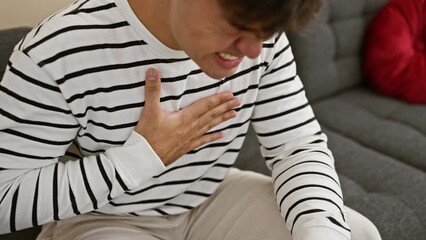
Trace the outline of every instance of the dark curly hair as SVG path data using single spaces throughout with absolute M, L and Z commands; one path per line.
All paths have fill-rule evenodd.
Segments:
M 219 4 L 223 10 L 226 18 L 232 25 L 241 30 L 250 31 L 255 32 L 259 37 L 270 36 L 275 33 L 293 30 L 302 30 L 314 17 L 316 12 L 320 9 L 322 2 L 321 0 L 219 0 Z

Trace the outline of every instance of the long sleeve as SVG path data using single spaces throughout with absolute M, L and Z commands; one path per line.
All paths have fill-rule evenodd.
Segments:
M 0 224 L 0 234 L 39 225 L 93 211 L 107 204 L 111 199 L 133 189 L 165 168 L 161 161 L 142 136 L 133 131 L 123 145 L 110 148 L 101 153 L 70 161 L 62 162 L 58 160 L 66 151 L 75 138 L 81 126 L 69 106 L 56 82 L 24 53 L 16 50 L 12 55 L 4 76 L 0 84 L 0 216 L 2 220 Z
M 267 162 L 268 167 L 272 170 L 272 178 L 278 206 L 288 228 L 291 232 L 294 239 L 299 240 L 324 239 L 350 239 L 350 231 L 345 219 L 345 215 L 343 211 L 343 200 L 339 181 L 334 166 L 334 160 L 332 154 L 327 146 L 327 138 L 321 131 L 320 127 L 306 98 L 303 86 L 296 72 L 295 62 L 287 39 L 284 34 L 276 38 L 275 49 L 277 49 L 266 70 L 262 77 L 257 101 L 253 116 L 252 122 L 261 144 L 261 151 Z

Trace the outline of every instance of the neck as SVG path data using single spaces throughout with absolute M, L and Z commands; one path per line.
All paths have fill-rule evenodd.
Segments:
M 127 0 L 130 6 L 138 18 L 151 33 L 161 42 L 168 47 L 172 49 L 179 50 L 179 47 L 175 40 L 171 30 L 170 21 L 169 15 L 170 15 L 170 0 Z

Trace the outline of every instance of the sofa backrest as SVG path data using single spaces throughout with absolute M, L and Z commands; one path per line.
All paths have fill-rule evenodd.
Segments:
M 16 28 L 12 29 L 0 30 L 0 82 L 4 74 L 4 72 L 14 47 L 30 30 L 29 28 Z
M 363 79 L 361 68 L 361 60 L 362 46 L 365 30 L 371 18 L 388 0 L 323 0 L 323 5 L 316 22 L 308 29 L 302 33 L 288 33 L 288 37 L 291 43 L 295 57 L 299 74 L 304 83 L 308 98 L 313 102 L 362 83 Z

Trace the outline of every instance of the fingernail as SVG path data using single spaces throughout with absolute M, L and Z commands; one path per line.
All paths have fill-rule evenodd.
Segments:
M 149 68 L 146 73 L 146 79 L 149 80 L 156 80 L 157 76 L 157 71 L 155 69 L 151 68 Z

